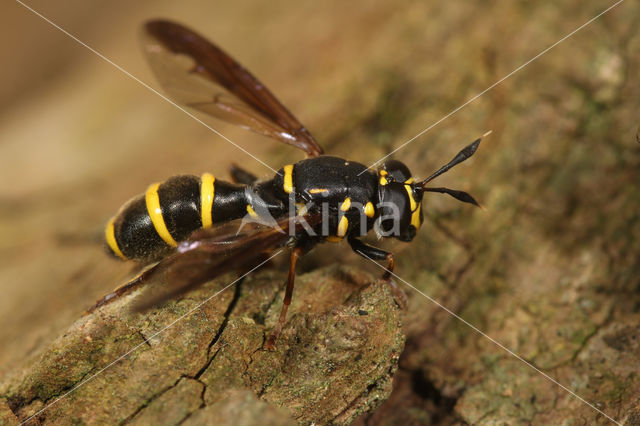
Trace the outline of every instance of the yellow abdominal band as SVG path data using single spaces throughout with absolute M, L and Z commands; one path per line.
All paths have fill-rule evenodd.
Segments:
M 205 229 L 212 227 L 212 211 L 215 194 L 215 177 L 209 173 L 204 173 L 201 177 L 201 215 L 202 227 Z
M 178 243 L 174 239 L 169 232 L 167 228 L 163 217 L 158 194 L 158 189 L 161 183 L 157 183 L 150 186 L 147 190 L 145 197 L 147 211 L 155 228 L 156 231 L 165 243 L 173 247 L 177 247 Z
M 122 252 L 119 247 L 117 241 L 115 237 L 114 222 L 115 218 L 111 218 L 108 223 L 105 230 L 105 235 L 106 241 L 110 249 L 119 257 L 124 260 L 128 260 Z

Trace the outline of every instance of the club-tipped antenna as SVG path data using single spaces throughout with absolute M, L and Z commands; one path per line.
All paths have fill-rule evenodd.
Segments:
M 466 192 L 442 187 L 436 188 L 424 188 L 423 190 L 426 192 L 432 192 L 445 193 L 460 201 L 472 204 L 478 207 L 483 208 L 471 195 Z
M 426 179 L 420 183 L 423 187 L 429 182 L 449 170 L 453 167 L 469 158 L 474 154 L 478 147 L 482 139 L 493 132 L 490 130 L 477 139 L 472 143 L 459 152 L 451 161 L 442 167 Z

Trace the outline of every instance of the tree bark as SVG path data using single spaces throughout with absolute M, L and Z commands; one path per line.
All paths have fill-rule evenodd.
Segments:
M 355 269 L 346 267 L 330 267 L 298 277 L 289 317 L 274 351 L 262 350 L 265 335 L 274 325 L 282 305 L 283 290 L 280 275 L 268 270 L 254 274 L 210 300 L 205 300 L 234 277 L 226 276 L 161 307 L 142 314 L 128 312 L 133 298 L 145 296 L 138 290 L 80 319 L 43 351 L 42 355 L 0 385 L 3 404 L 0 413 L 6 421 L 14 416 L 22 422 L 51 424 L 66 423 L 177 424 L 215 414 L 207 421 L 239 412 L 242 419 L 265 415 L 276 424 L 288 424 L 292 422 L 344 424 L 381 403 L 391 393 L 391 379 L 404 343 L 401 327 L 401 313 L 385 283 Z M 249 390 L 262 401 L 246 396 Z

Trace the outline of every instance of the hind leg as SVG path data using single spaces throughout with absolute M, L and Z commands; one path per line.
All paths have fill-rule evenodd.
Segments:
M 232 163 L 230 167 L 231 180 L 235 183 L 250 185 L 258 180 L 256 176 L 240 167 L 236 164 Z
M 95 303 L 95 304 L 84 312 L 83 315 L 87 315 L 91 313 L 97 309 L 125 295 L 138 288 L 145 283 L 148 276 L 154 268 L 151 268 L 139 274 L 131 280 L 119 286 L 112 292 L 106 295 Z

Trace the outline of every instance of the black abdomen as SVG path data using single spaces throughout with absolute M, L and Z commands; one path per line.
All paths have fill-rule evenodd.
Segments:
M 205 173 L 200 177 L 184 175 L 172 177 L 163 183 L 151 185 L 146 193 L 131 200 L 123 206 L 119 213 L 108 224 L 106 230 L 106 241 L 111 252 L 120 258 L 144 261 L 155 260 L 165 255 L 181 241 L 185 239 L 197 229 L 210 227 L 214 223 L 242 217 L 246 210 L 244 191 L 245 186 L 216 180 L 212 175 Z

